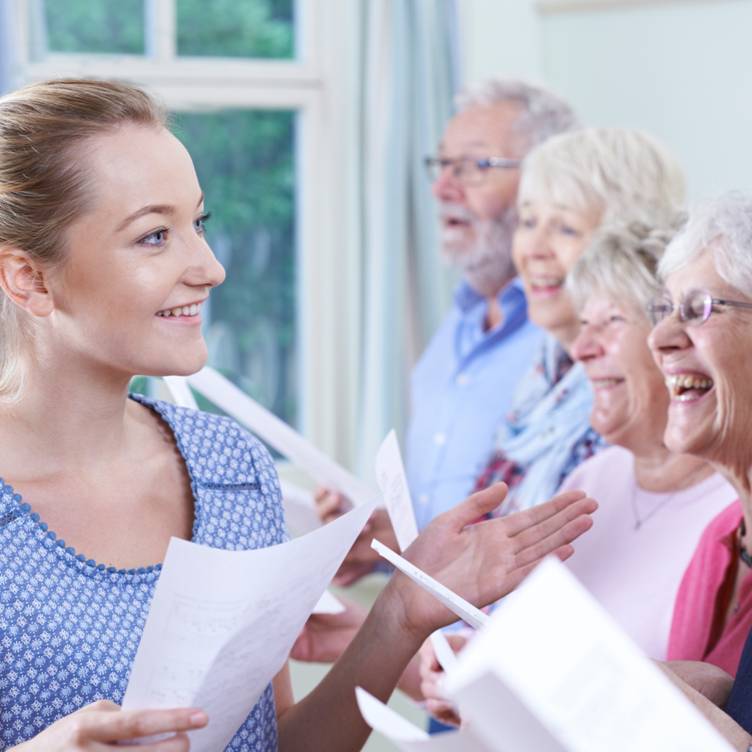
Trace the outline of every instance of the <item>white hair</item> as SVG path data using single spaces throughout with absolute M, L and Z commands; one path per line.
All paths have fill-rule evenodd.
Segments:
M 752 198 L 739 192 L 730 192 L 718 198 L 699 205 L 690 212 L 687 224 L 670 244 L 659 266 L 659 276 L 665 280 L 670 274 L 693 261 L 708 250 L 712 253 L 718 273 L 725 281 L 748 297 L 752 297 Z
M 628 224 L 636 222 L 649 226 L 668 226 L 684 205 L 685 183 L 681 166 L 656 140 L 639 130 L 622 128 L 588 128 L 555 136 L 537 147 L 525 158 L 518 196 L 518 205 L 527 200 L 543 200 L 582 212 L 599 211 L 601 224 Z
M 456 96 L 455 103 L 459 112 L 472 107 L 486 107 L 509 102 L 520 105 L 521 112 L 514 125 L 514 129 L 527 137 L 527 148 L 530 149 L 554 135 L 571 130 L 579 126 L 577 118 L 570 106 L 563 100 L 548 90 L 519 80 L 495 78 L 467 88 Z
M 567 276 L 566 287 L 571 299 L 578 310 L 582 310 L 587 300 L 595 295 L 603 295 L 619 305 L 623 305 L 647 317 L 647 308 L 650 302 L 661 293 L 662 286 L 657 273 L 658 265 L 682 218 L 677 216 L 676 224 L 670 228 L 652 227 L 636 223 L 625 226 L 604 227 L 596 233 L 587 250 L 578 260 Z

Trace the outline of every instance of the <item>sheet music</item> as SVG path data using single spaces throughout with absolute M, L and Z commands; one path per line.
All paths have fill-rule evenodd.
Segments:
M 380 446 L 375 463 L 377 482 L 382 493 L 392 526 L 401 550 L 408 548 L 418 535 L 418 530 L 404 465 L 395 431 L 391 430 Z M 441 631 L 435 631 L 430 637 L 438 662 L 445 671 L 455 664 L 454 652 Z
M 214 752 L 225 748 L 271 679 L 279 672 L 304 624 L 372 512 L 374 505 L 363 505 L 318 530 L 284 544 L 251 551 L 226 551 L 175 539 L 171 540 L 138 650 L 123 703 L 123 708 L 147 708 L 197 706 L 206 710 L 210 720 L 208 727 L 190 733 L 192 752 Z
M 654 664 L 643 655 L 593 597 L 557 559 L 549 557 L 514 592 L 500 603 L 487 627 L 464 649 L 456 669 L 447 673 L 443 687 L 450 697 L 461 703 L 464 715 L 483 739 L 504 739 L 511 749 L 534 749 L 538 752 L 682 752 L 731 752 L 731 747 Z
M 187 377 L 188 382 L 220 408 L 246 426 L 259 437 L 312 477 L 320 485 L 336 490 L 347 496 L 354 505 L 380 503 L 379 494 L 367 484 L 347 471 L 276 416 L 256 402 L 215 370 L 207 366 L 199 372 Z

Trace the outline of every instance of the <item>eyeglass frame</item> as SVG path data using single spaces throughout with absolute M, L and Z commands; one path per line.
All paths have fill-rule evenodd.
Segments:
M 647 307 L 647 314 L 654 327 L 674 314 L 675 310 L 678 314 L 679 321 L 691 326 L 699 326 L 708 321 L 712 314 L 715 306 L 726 306 L 752 310 L 752 303 L 713 297 L 709 291 L 695 288 L 684 294 L 677 306 L 665 298 L 652 300 Z M 688 315 L 688 302 L 694 294 L 703 296 L 703 309 L 700 316 Z M 659 312 L 664 314 L 658 319 Z
M 476 185 L 483 182 L 491 169 L 515 169 L 521 166 L 522 160 L 496 156 L 481 158 L 475 158 L 466 156 L 453 158 L 424 156 L 423 163 L 430 180 L 436 180 L 447 167 L 451 167 L 453 177 L 465 185 Z M 462 165 L 473 165 L 476 171 L 477 178 L 469 180 L 461 175 Z M 432 174 L 433 168 L 439 170 L 435 178 Z

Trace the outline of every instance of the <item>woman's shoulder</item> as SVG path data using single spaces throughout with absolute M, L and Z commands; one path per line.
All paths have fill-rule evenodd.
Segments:
M 276 485 L 276 474 L 271 457 L 265 445 L 232 418 L 225 416 L 175 405 L 165 401 L 139 396 L 133 396 L 138 401 L 154 410 L 171 428 L 178 448 L 187 464 L 193 478 L 204 483 L 235 485 L 270 483 Z
M 612 482 L 615 477 L 625 472 L 631 472 L 633 459 L 630 451 L 618 446 L 608 446 L 595 453 L 576 467 L 563 481 L 560 490 L 567 490 L 580 487 L 583 482 L 593 483 L 600 481 Z

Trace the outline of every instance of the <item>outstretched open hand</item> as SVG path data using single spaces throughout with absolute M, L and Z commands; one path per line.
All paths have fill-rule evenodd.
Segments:
M 474 494 L 453 509 L 437 517 L 418 537 L 404 554 L 412 563 L 475 605 L 481 607 L 497 601 L 511 591 L 546 555 L 553 554 L 564 560 L 573 553 L 572 542 L 592 526 L 590 515 L 597 509 L 597 503 L 580 491 L 570 491 L 559 495 L 545 504 L 501 518 L 482 520 L 502 502 L 508 491 L 506 484 L 500 483 Z M 437 629 L 456 620 L 455 616 L 435 598 L 400 573 L 396 573 L 389 586 L 400 598 L 404 628 L 420 639 Z

